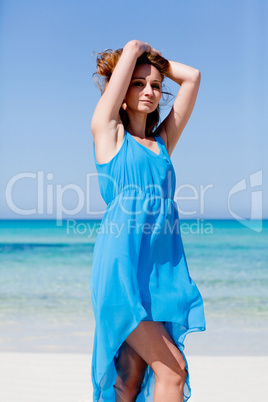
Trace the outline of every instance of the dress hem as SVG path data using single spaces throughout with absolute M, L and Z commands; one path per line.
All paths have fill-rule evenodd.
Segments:
M 199 326 L 201 327 L 196 326 L 196 327 L 185 328 L 185 332 L 177 339 L 176 339 L 170 334 L 176 345 L 182 354 L 184 358 L 186 366 L 187 373 L 187 377 L 185 383 L 187 390 L 187 394 L 183 392 L 183 402 L 187 402 L 191 396 L 190 377 L 187 360 L 184 351 L 185 347 L 184 342 L 187 335 L 193 332 L 202 332 L 206 330 L 206 326 Z M 96 390 L 93 386 L 93 402 L 101 402 L 105 400 L 101 399 L 101 392 L 100 385 L 109 367 L 114 359 L 117 352 L 123 343 L 126 339 L 137 327 L 143 319 L 143 318 L 147 317 L 147 313 L 141 315 L 139 322 L 135 321 L 135 325 L 132 325 L 126 336 L 124 334 L 124 339 L 120 341 L 119 346 L 112 352 L 113 357 L 112 358 L 107 365 L 103 375 L 98 383 L 95 382 L 95 387 L 98 389 Z M 165 326 L 168 331 L 166 324 L 176 324 L 180 325 L 180 322 L 172 321 L 165 321 Z M 139 396 L 143 390 L 144 386 L 142 384 L 140 392 L 137 398 L 137 401 Z M 163 322 L 163 320 L 149 320 L 154 321 Z M 96 391 L 98 390 L 99 392 L 96 400 Z M 153 371 L 148 364 L 148 369 Z M 148 376 L 147 371 L 144 377 Z

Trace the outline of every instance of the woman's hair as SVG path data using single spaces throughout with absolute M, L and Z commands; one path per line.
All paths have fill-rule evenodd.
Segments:
M 102 52 L 98 53 L 96 58 L 97 66 L 96 71 L 93 75 L 94 79 L 102 94 L 103 94 L 107 86 L 111 76 L 118 61 L 122 53 L 123 49 L 121 47 L 120 49 L 114 50 L 108 49 Z M 169 67 L 169 61 L 163 57 L 155 53 L 145 52 L 139 57 L 137 59 L 135 67 L 142 64 L 150 64 L 154 66 L 159 72 L 161 76 L 162 82 Z M 146 137 L 150 137 L 154 136 L 157 132 L 157 126 L 159 122 L 160 116 L 160 108 L 158 103 L 157 108 L 151 113 L 147 114 L 147 119 L 145 133 Z M 123 125 L 126 130 L 129 123 L 129 119 L 126 111 L 121 107 L 119 112 Z M 162 94 L 171 95 L 169 92 L 162 91 L 161 90 Z

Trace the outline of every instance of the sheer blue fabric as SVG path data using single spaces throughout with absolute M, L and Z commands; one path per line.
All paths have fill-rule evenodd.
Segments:
M 155 137 L 159 150 L 158 154 L 141 144 L 129 133 L 125 130 L 124 140 L 118 152 L 108 163 L 98 164 L 95 154 L 95 144 L 93 140 L 93 150 L 101 194 L 107 207 L 99 228 L 93 252 L 93 261 L 90 282 L 91 296 L 95 320 L 95 328 L 91 371 L 94 402 L 115 401 L 115 391 L 113 387 L 117 375 L 115 366 L 121 344 L 142 320 L 162 321 L 184 357 L 188 373 L 184 388 L 184 402 L 190 398 L 191 394 L 188 365 L 184 352 L 184 340 L 187 334 L 194 331 L 205 331 L 205 322 L 203 300 L 195 283 L 190 277 L 181 236 L 178 208 L 174 198 L 176 182 L 175 172 L 164 142 L 160 136 Z M 153 370 L 148 365 L 137 401 L 153 401 L 155 378 Z

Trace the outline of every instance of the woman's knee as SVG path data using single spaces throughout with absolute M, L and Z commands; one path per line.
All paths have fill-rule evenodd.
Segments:
M 159 363 L 154 366 L 153 372 L 154 371 L 156 381 L 160 382 L 168 387 L 172 387 L 174 386 L 176 387 L 183 388 L 187 378 L 188 372 L 185 366 L 185 365 L 178 364 L 172 368 L 158 362 Z

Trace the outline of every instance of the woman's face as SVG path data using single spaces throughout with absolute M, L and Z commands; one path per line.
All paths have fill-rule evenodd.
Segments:
M 151 113 L 156 109 L 161 98 L 161 86 L 162 80 L 160 72 L 153 65 L 147 64 L 143 64 L 136 67 L 132 76 L 130 84 L 124 100 L 126 106 L 124 108 L 126 111 Z

